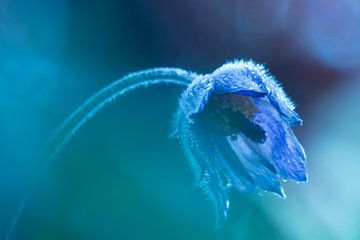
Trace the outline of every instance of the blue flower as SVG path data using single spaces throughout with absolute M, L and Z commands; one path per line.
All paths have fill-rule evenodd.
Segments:
M 174 126 L 175 132 L 180 138 L 198 183 L 214 204 L 217 212 L 217 226 L 221 226 L 225 220 L 229 209 L 228 191 L 233 187 L 242 193 L 254 191 L 256 187 L 273 192 L 280 196 L 286 197 L 280 184 L 281 180 L 292 179 L 301 182 L 307 181 L 304 150 L 292 132 L 291 126 L 300 125 L 302 121 L 294 110 L 294 106 L 275 79 L 270 76 L 263 66 L 250 61 L 235 61 L 224 65 L 210 74 L 202 75 L 176 68 L 154 68 L 132 73 L 117 80 L 97 92 L 67 118 L 53 136 L 45 152 L 46 160 L 42 172 L 46 171 L 47 167 L 51 161 L 55 159 L 64 147 L 79 130 L 85 124 L 101 110 L 123 95 L 138 88 L 161 84 L 173 84 L 187 87 L 180 99 L 178 111 L 175 116 Z M 37 182 L 35 181 L 23 198 L 15 213 L 5 239 L 10 239 L 16 228 L 18 220 Z
M 180 105 L 175 118 L 175 128 L 189 159 L 198 184 L 213 202 L 217 212 L 217 225 L 220 226 L 226 218 L 229 206 L 228 192 L 232 187 L 242 193 L 254 191 L 256 187 L 276 194 L 285 197 L 281 184 L 281 180 L 293 179 L 299 182 L 307 181 L 305 162 L 306 157 L 302 146 L 292 132 L 291 125 L 301 125 L 302 121 L 296 112 L 292 102 L 275 79 L 269 74 L 263 66 L 250 61 L 235 61 L 224 65 L 210 74 L 197 76 L 180 98 Z

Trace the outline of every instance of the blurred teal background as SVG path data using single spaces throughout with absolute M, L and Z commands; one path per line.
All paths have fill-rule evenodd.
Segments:
M 41 179 L 24 210 L 12 239 L 30 240 L 58 239 L 269 239 L 360 239 L 360 174 L 360 109 L 358 102 L 360 86 L 360 3 L 356 0 L 312 1 L 264 0 L 204 1 L 127 0 L 79 1 L 53 0 L 0 0 L 0 240 L 5 235 L 14 213 L 24 194 L 39 173 L 45 161 L 40 156 L 49 137 L 65 118 L 90 96 L 114 80 L 130 72 L 152 67 L 173 66 L 203 73 L 211 72 L 225 62 L 237 58 L 250 58 L 267 65 L 297 104 L 297 108 L 304 120 L 304 126 L 295 129 L 308 154 L 309 183 L 301 184 L 290 182 L 284 184 L 288 199 L 283 200 L 269 193 L 241 195 L 233 190 L 231 198 L 230 216 L 222 229 L 214 229 L 214 212 L 210 203 L 193 183 L 193 177 L 185 157 L 176 139 L 169 138 L 171 118 L 182 88 L 173 86 L 156 86 L 131 93 L 108 107 L 81 129 Z

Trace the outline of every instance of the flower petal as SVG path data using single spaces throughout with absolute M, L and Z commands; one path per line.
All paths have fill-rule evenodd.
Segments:
M 216 146 L 217 146 L 221 154 L 221 158 L 219 160 L 219 164 L 222 168 L 223 175 L 227 179 L 229 184 L 237 189 L 240 193 L 253 192 L 255 189 L 255 184 L 253 180 L 249 174 L 246 169 L 242 164 L 238 157 L 228 143 L 227 139 L 223 136 L 218 136 L 220 137 L 215 137 Z
M 180 135 L 183 147 L 191 164 L 192 170 L 193 170 L 198 184 L 213 203 L 216 210 L 216 226 L 220 227 L 224 223 L 228 213 L 229 205 L 227 184 L 223 182 L 217 161 L 217 157 L 215 149 L 211 143 L 211 139 L 209 136 L 209 130 L 204 128 L 195 121 L 191 121 L 186 116 L 182 121 Z
M 196 113 L 201 112 L 208 101 L 209 98 L 214 89 L 214 85 L 210 78 L 209 79 L 209 75 L 200 75 L 192 82 L 182 95 L 181 97 L 180 104 L 181 109 L 183 110 L 186 116 L 189 116 Z
M 302 124 L 302 120 L 299 116 L 295 111 L 295 107 L 293 103 L 289 97 L 286 94 L 279 83 L 271 76 L 268 74 L 264 74 L 263 77 L 264 84 L 266 85 L 269 90 L 268 98 L 272 104 L 278 111 L 287 123 L 291 124 L 292 125 L 300 125 Z
M 245 96 L 264 96 L 269 92 L 262 80 L 258 70 L 254 68 L 256 65 L 251 62 L 238 61 L 236 62 L 228 63 L 224 65 L 216 70 L 211 74 L 211 78 L 213 78 L 214 84 L 214 93 L 218 94 L 227 93 L 238 93 Z
M 255 114 L 254 121 L 261 126 L 265 131 L 267 136 L 266 143 L 259 145 L 254 145 L 275 167 L 284 179 L 292 178 L 298 181 L 306 181 L 307 179 L 305 164 L 306 157 L 303 148 L 293 133 L 290 126 L 280 117 L 278 112 L 274 110 L 272 105 L 264 99 L 255 99 L 254 97 L 253 101 L 260 111 Z
M 282 197 L 286 197 L 280 184 L 280 180 L 278 175 L 271 163 L 258 152 L 254 151 L 250 145 L 255 143 L 245 136 L 239 134 L 236 140 L 230 137 L 227 137 L 227 140 L 234 152 L 238 157 L 239 160 L 252 178 L 255 184 L 261 188 L 265 190 L 273 192 L 277 194 Z

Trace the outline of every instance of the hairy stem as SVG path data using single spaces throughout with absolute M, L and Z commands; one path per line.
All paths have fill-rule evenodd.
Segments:
M 101 90 L 91 97 L 67 118 L 64 122 L 58 129 L 50 140 L 44 154 L 45 159 L 45 163 L 38 177 L 31 186 L 19 205 L 13 218 L 8 232 L 5 239 L 9 240 L 13 234 L 20 216 L 26 204 L 36 185 L 52 160 L 56 158 L 59 153 L 67 143 L 81 127 L 93 117 L 102 109 L 110 103 L 115 101 L 118 97 L 138 88 L 158 84 L 174 84 L 182 86 L 187 86 L 194 78 L 198 76 L 197 74 L 176 68 L 155 68 L 132 73 L 116 81 Z

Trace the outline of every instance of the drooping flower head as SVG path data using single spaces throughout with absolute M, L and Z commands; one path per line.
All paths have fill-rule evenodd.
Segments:
M 217 211 L 217 225 L 221 225 L 226 218 L 229 206 L 228 192 L 231 187 L 235 188 L 241 193 L 254 191 L 256 187 L 272 192 L 282 197 L 286 197 L 280 184 L 282 180 L 293 179 L 299 182 L 307 181 L 305 162 L 306 157 L 303 148 L 293 133 L 290 126 L 301 125 L 302 121 L 296 112 L 292 102 L 275 79 L 270 75 L 263 66 L 250 61 L 235 61 L 224 65 L 210 74 L 198 76 L 188 87 L 181 97 L 180 104 L 175 121 L 177 132 L 190 161 L 197 182 L 214 203 Z
M 217 211 L 217 225 L 221 226 L 226 218 L 229 206 L 228 192 L 232 187 L 241 192 L 252 192 L 257 187 L 285 197 L 280 181 L 287 179 L 294 179 L 299 182 L 307 180 L 305 165 L 305 152 L 291 130 L 291 126 L 301 124 L 301 120 L 294 110 L 294 105 L 284 92 L 280 86 L 267 72 L 264 67 L 251 61 L 235 61 L 224 65 L 212 73 L 205 75 L 200 75 L 177 68 L 154 68 L 132 73 L 117 80 L 97 92 L 67 118 L 55 133 L 45 152 L 46 161 L 42 171 L 45 171 L 50 162 L 56 158 L 63 148 L 80 128 L 106 106 L 115 101 L 118 97 L 138 88 L 158 84 L 169 83 L 188 87 L 180 99 L 180 104 L 175 118 L 174 125 L 175 132 L 180 138 L 184 149 L 187 154 L 196 178 L 197 182 L 213 202 Z M 10 239 L 16 228 L 19 219 L 36 183 L 36 180 L 22 200 L 15 213 L 5 239 Z

